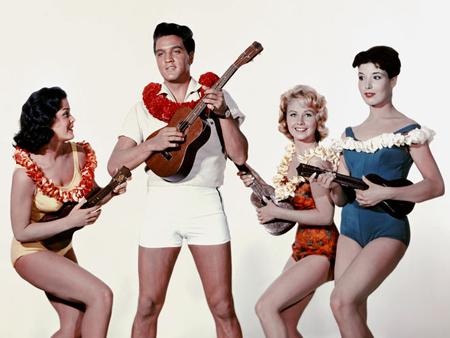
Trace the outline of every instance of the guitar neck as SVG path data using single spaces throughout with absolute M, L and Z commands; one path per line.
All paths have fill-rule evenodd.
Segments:
M 82 208 L 88 208 L 92 207 L 96 205 L 104 198 L 113 191 L 113 190 L 119 183 L 115 181 L 111 181 L 107 186 L 101 189 L 91 197 L 87 199 L 86 203 L 84 204 Z
M 222 89 L 224 86 L 238 69 L 244 64 L 248 63 L 250 61 L 264 49 L 261 44 L 255 41 L 242 53 L 239 57 L 227 70 L 217 82 L 213 85 L 212 89 Z M 206 105 L 202 98 L 193 109 L 190 113 L 185 120 L 179 123 L 178 128 L 183 133 L 200 115 L 205 109 Z
M 235 163 L 235 165 L 238 169 L 240 172 L 253 174 L 252 175 L 256 178 L 250 186 L 254 193 L 261 197 L 266 195 L 262 182 L 258 178 L 250 168 L 245 164 L 239 165 Z
M 364 190 L 368 188 L 367 184 L 360 179 L 346 175 L 341 174 L 313 166 L 301 163 L 297 169 L 298 175 L 306 177 L 310 176 L 314 173 L 320 174 L 330 172 L 334 173 L 335 177 L 334 181 L 342 186 L 354 189 Z
M 87 201 L 81 208 L 88 208 L 92 207 L 96 205 L 104 198 L 109 194 L 119 185 L 127 180 L 127 178 L 131 176 L 131 171 L 126 167 L 124 166 L 118 170 L 118 171 L 111 180 L 108 185 L 98 191 L 92 196 L 88 197 Z
M 186 120 L 180 123 L 179 129 L 182 133 L 196 120 L 205 109 L 206 105 L 202 98 L 192 110 L 187 117 Z M 212 89 L 218 89 L 218 90 L 222 89 L 229 80 L 232 77 L 239 67 L 234 64 L 232 64 L 217 82 L 213 85 Z

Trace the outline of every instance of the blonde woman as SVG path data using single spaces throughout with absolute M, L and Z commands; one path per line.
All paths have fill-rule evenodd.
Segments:
M 291 142 L 274 178 L 275 192 L 277 200 L 287 200 L 294 206 L 293 210 L 281 208 L 269 201 L 266 206 L 257 209 L 257 217 L 262 224 L 275 219 L 280 219 L 299 223 L 292 249 L 292 253 L 288 259 L 281 274 L 268 288 L 257 302 L 256 311 L 267 338 L 297 338 L 302 337 L 297 328 L 301 316 L 317 288 L 328 281 L 332 280 L 338 232 L 333 222 L 334 205 L 330 197 L 330 191 L 317 183 L 314 176 L 306 179 L 297 175 L 296 169 L 300 163 L 305 163 L 325 169 L 334 169 L 337 163 L 337 157 L 318 144 L 327 134 L 325 123 L 327 119 L 326 99 L 309 86 L 299 85 L 284 93 L 281 97 L 279 121 L 279 129 Z M 255 178 L 250 174 L 242 174 L 241 178 L 246 186 L 250 186 Z

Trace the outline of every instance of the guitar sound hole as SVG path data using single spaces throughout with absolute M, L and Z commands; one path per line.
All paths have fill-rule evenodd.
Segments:
M 167 151 L 163 151 L 162 153 L 161 151 L 162 156 L 167 160 L 171 160 L 172 159 L 172 155 Z

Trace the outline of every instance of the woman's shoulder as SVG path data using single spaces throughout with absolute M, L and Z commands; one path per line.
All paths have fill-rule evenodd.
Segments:
M 34 190 L 35 183 L 34 182 L 27 172 L 26 168 L 23 167 L 19 165 L 17 165 L 13 172 L 13 177 L 12 181 L 13 183 L 13 187 L 17 187 L 19 186 L 25 189 L 32 191 Z
M 95 152 L 94 151 L 88 142 L 82 141 L 84 142 L 71 142 L 70 145 L 72 148 L 72 152 L 76 152 L 76 155 L 78 159 L 79 167 L 83 168 L 87 162 L 96 162 Z

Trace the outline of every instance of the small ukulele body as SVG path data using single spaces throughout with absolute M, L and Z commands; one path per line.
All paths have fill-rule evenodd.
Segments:
M 105 197 L 114 190 L 115 187 L 124 182 L 131 176 L 131 172 L 127 167 L 123 166 L 114 176 L 111 180 L 108 185 L 103 188 L 92 189 L 90 193 L 86 197 L 86 202 L 80 207 L 83 209 L 92 207 L 96 205 Z M 47 248 L 54 251 L 60 250 L 69 245 L 72 240 L 74 232 L 83 228 L 84 227 L 76 227 L 64 231 L 44 240 L 40 242 Z M 48 213 L 39 221 L 42 222 L 47 222 L 66 217 L 77 204 L 76 202 L 66 202 L 56 212 Z
M 187 177 L 192 168 L 197 152 L 209 139 L 211 132 L 209 124 L 203 118 L 198 118 L 188 127 L 184 133 L 185 140 L 178 147 L 170 148 L 162 152 L 156 152 L 149 157 L 146 161 L 146 170 L 151 169 L 157 175 L 170 182 L 177 182 Z M 191 109 L 187 107 L 180 107 L 176 112 L 166 127 L 178 127 L 186 118 L 190 114 Z M 156 136 L 161 128 L 150 135 L 147 140 Z
M 244 165 L 236 165 L 238 169 L 242 172 L 247 173 L 251 173 L 255 178 L 254 183 L 250 187 L 253 191 L 250 197 L 251 203 L 255 206 L 260 208 L 268 204 L 265 202 L 269 200 L 279 207 L 287 209 L 294 209 L 290 202 L 284 201 L 277 201 L 275 198 L 275 191 L 273 187 L 267 184 L 261 179 L 259 175 L 247 166 L 248 165 L 242 164 Z M 263 224 L 267 232 L 273 235 L 278 236 L 283 234 L 289 231 L 297 223 L 293 222 L 279 219 L 275 219 L 270 221 Z

